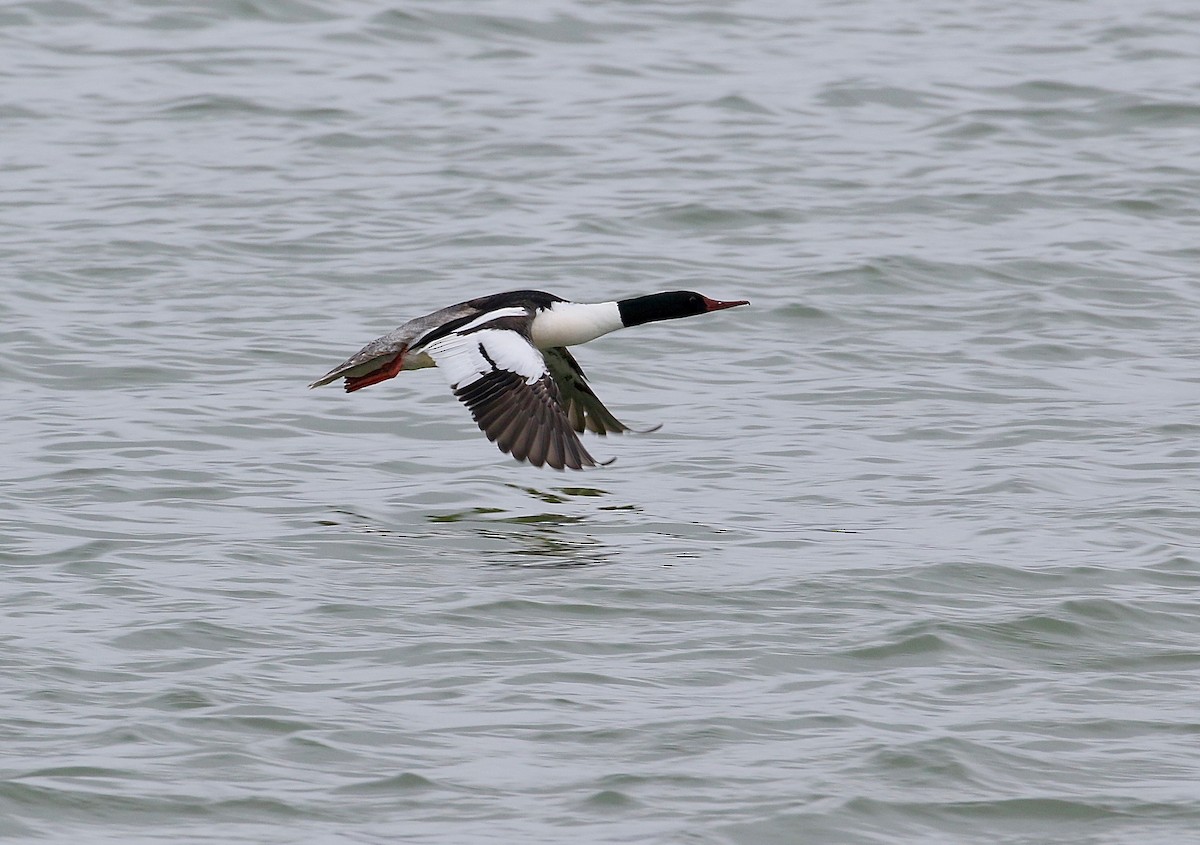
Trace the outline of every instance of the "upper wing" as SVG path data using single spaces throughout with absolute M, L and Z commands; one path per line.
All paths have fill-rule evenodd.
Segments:
M 618 420 L 603 404 L 592 390 L 580 365 L 565 347 L 555 347 L 544 351 L 545 363 L 561 394 L 562 403 L 572 428 L 579 433 L 588 430 L 600 435 L 623 432 L 628 430 L 643 434 L 658 430 L 661 425 L 644 430 L 632 429 Z
M 510 319 L 471 326 L 464 333 L 453 333 L 428 342 L 423 348 L 436 363 L 459 399 L 466 405 L 481 430 L 504 452 L 538 466 L 545 464 L 557 469 L 594 466 L 598 463 L 581 444 L 566 415 L 558 385 L 548 370 L 546 361 L 527 336 Z

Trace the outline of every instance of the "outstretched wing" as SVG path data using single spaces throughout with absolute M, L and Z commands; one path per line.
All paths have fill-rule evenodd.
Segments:
M 481 430 L 501 451 L 538 466 L 579 469 L 599 464 L 583 446 L 568 420 L 558 385 L 548 370 L 545 358 L 533 345 L 528 335 L 528 318 L 522 320 L 512 315 L 499 315 L 496 319 L 477 325 L 472 324 L 459 331 L 428 342 L 424 348 L 448 381 L 456 397 L 466 405 Z
M 619 421 L 603 404 L 589 386 L 583 369 L 565 347 L 555 347 L 543 351 L 545 363 L 560 392 L 562 404 L 572 428 L 577 432 L 589 431 L 601 435 L 631 431 L 642 434 L 653 432 L 661 428 L 661 424 L 645 430 L 633 429 Z

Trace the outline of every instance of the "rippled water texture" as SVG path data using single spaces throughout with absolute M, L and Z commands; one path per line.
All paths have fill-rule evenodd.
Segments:
M 364 843 L 1200 843 L 1200 561 L 1198 555 L 1200 244 L 1200 16 L 1186 4 L 935 2 L 335 2 L 331 0 L 181 3 L 40 1 L 0 7 L 0 312 L 3 316 L 0 591 L 0 836 L 61 842 Z M 304 386 L 369 339 L 440 305 L 520 286 L 591 301 L 682 287 L 753 306 L 612 335 L 577 351 L 599 394 L 622 420 L 661 432 L 588 441 L 607 469 L 564 475 L 512 463 L 484 440 L 435 372 L 417 372 L 354 395 Z

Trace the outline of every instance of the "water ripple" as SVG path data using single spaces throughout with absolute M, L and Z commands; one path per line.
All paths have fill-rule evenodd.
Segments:
M 623 842 L 1183 842 L 1196 830 L 1197 536 L 1195 221 L 1200 173 L 1183 151 L 1194 123 L 1194 15 L 1068 3 L 1038 10 L 985 4 L 863 5 L 566 4 L 526 9 L 421 1 L 398 9 L 302 0 L 101 6 L 37 0 L 0 9 L 3 55 L 6 189 L 0 202 L 6 446 L 0 492 L 5 761 L 0 779 L 0 837 L 159 842 L 165 826 L 192 842 L 406 841 Z M 418 372 L 355 395 L 304 388 L 331 364 L 407 318 L 483 292 L 520 286 L 593 300 L 682 287 L 754 302 L 747 310 L 635 329 L 578 351 L 597 391 L 621 418 L 662 430 L 592 442 L 614 466 L 574 477 L 513 465 L 484 440 L 435 373 Z

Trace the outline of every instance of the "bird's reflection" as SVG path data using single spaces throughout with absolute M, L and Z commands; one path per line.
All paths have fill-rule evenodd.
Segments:
M 546 511 L 518 514 L 506 509 L 476 507 L 464 511 L 428 516 L 428 521 L 436 523 L 470 523 L 477 535 L 503 543 L 508 548 L 500 554 L 486 558 L 483 562 L 489 565 L 510 566 L 529 568 L 568 568 L 603 564 L 611 560 L 611 551 L 593 535 L 581 532 L 578 528 L 587 523 L 592 515 Z M 564 505 L 581 498 L 593 499 L 609 495 L 608 491 L 596 488 L 570 487 L 543 489 L 506 483 L 505 486 L 543 504 Z
M 560 487 L 543 489 L 506 483 L 506 487 L 541 506 L 526 510 L 515 507 L 474 507 L 447 512 L 414 514 L 419 524 L 386 526 L 376 519 L 344 509 L 334 511 L 343 519 L 319 521 L 324 526 L 338 526 L 359 533 L 396 539 L 408 545 L 436 544 L 439 554 L 445 554 L 449 545 L 466 530 L 471 538 L 463 544 L 463 557 L 486 565 L 531 568 L 572 568 L 610 563 L 615 552 L 595 535 L 585 530 L 601 511 L 641 511 L 635 504 L 598 505 L 598 501 L 611 494 L 606 490 L 588 487 Z M 481 537 L 499 546 L 491 551 L 482 551 L 475 545 Z M 576 503 L 581 506 L 570 513 L 569 506 Z M 421 520 L 428 526 L 424 531 L 418 527 Z

